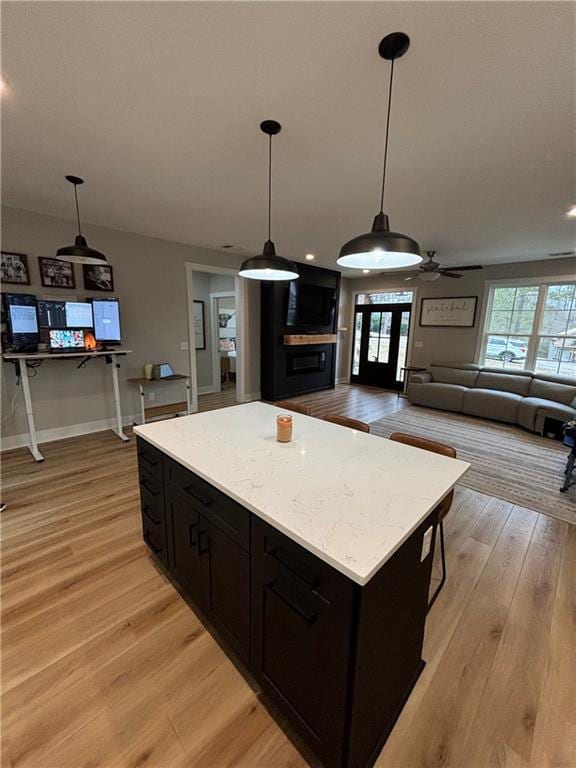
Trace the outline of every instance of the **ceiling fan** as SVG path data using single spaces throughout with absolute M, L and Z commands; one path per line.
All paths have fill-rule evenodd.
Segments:
M 426 252 L 428 260 L 419 266 L 419 272 L 403 279 L 409 281 L 417 277 L 421 280 L 427 282 L 432 282 L 443 276 L 453 278 L 459 278 L 463 276 L 457 272 L 483 269 L 482 265 L 475 265 L 456 267 L 444 268 L 437 262 L 433 260 L 436 255 L 436 251 L 431 250 Z

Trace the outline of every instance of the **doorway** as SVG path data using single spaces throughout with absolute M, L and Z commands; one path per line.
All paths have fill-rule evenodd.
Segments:
M 245 310 L 247 298 L 245 285 L 235 270 L 198 264 L 186 263 L 187 292 L 188 296 L 189 350 L 192 412 L 217 409 L 246 401 L 245 384 Z M 219 322 L 225 322 L 225 327 L 220 329 Z
M 375 303 L 370 304 L 356 304 L 354 312 L 351 382 L 397 390 L 402 389 L 402 368 L 406 366 L 412 309 L 412 303 Z

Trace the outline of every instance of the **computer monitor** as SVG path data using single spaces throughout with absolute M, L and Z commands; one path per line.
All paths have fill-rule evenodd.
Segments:
M 4 300 L 5 309 L 9 338 L 9 342 L 12 349 L 16 351 L 28 351 L 36 349 L 39 337 L 36 296 L 28 294 L 4 293 Z
M 66 302 L 63 300 L 43 300 L 39 299 L 37 303 L 38 309 L 38 320 L 40 329 L 61 328 L 66 327 Z
M 50 329 L 49 333 L 50 351 L 82 351 L 85 347 L 84 330 L 60 329 Z
M 94 333 L 96 341 L 106 343 L 118 344 L 122 342 L 121 332 L 119 306 L 118 299 L 114 298 L 99 299 L 93 298 L 92 304 L 94 323 Z
M 93 328 L 93 317 L 92 306 L 90 302 L 76 302 L 66 301 L 65 306 L 66 321 L 65 326 L 68 328 Z

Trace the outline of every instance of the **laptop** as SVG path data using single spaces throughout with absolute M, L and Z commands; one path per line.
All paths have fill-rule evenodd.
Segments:
M 153 368 L 153 380 L 164 380 L 177 379 L 181 376 L 176 375 L 173 370 L 171 364 L 163 362 L 163 363 L 155 364 Z
M 49 338 L 50 352 L 55 353 L 78 352 L 85 351 L 84 330 L 68 329 L 49 329 Z

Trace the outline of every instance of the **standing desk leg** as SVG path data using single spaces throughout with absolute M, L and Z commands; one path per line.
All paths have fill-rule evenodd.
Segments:
M 140 399 L 141 413 L 141 423 L 143 426 L 146 422 L 145 415 L 145 393 L 142 384 L 139 384 Z
M 29 380 L 27 372 L 26 362 L 18 362 L 21 383 L 25 402 L 25 406 L 28 423 L 30 442 L 29 448 L 34 458 L 38 462 L 42 462 L 44 459 L 38 448 L 31 396 Z
M 112 354 L 111 357 L 111 363 L 114 395 L 117 427 L 114 431 L 120 439 L 126 442 L 129 441 L 129 437 L 123 433 L 122 423 L 122 419 L 119 388 L 117 368 L 118 367 L 116 355 Z
M 192 413 L 191 402 L 190 392 L 191 386 L 190 380 L 188 377 L 186 380 L 186 392 L 187 412 L 188 416 Z

